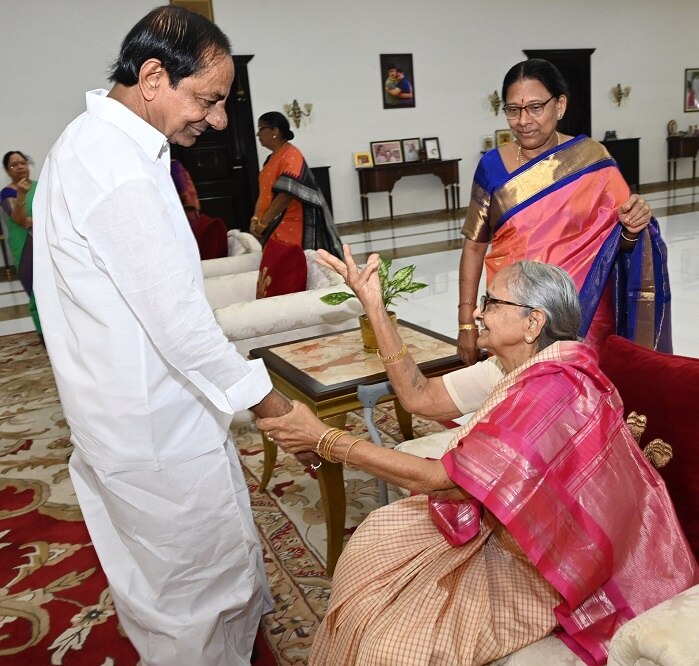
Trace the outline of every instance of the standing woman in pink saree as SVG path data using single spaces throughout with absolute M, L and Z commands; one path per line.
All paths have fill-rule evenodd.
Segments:
M 630 618 L 696 583 L 696 562 L 679 525 L 663 481 L 646 460 L 623 420 L 623 405 L 615 388 L 599 369 L 593 349 L 577 339 L 581 316 L 575 285 L 562 268 L 530 261 L 518 262 L 497 273 L 473 314 L 479 323 L 478 346 L 493 352 L 491 358 L 440 377 L 425 378 L 390 321 L 381 300 L 377 254 L 359 272 L 345 245 L 346 264 L 320 250 L 318 255 L 341 275 L 358 296 L 377 336 L 380 355 L 398 398 L 408 411 L 431 418 L 450 419 L 475 409 L 471 422 L 455 432 L 450 451 L 437 461 L 378 446 L 321 422 L 306 405 L 296 402 L 285 417 L 260 419 L 257 426 L 288 452 L 316 451 L 324 460 L 348 464 L 414 493 L 369 514 L 346 545 L 335 570 L 328 610 L 314 640 L 309 666 L 376 666 L 408 663 L 412 666 L 477 666 L 499 659 L 558 630 L 559 637 L 589 664 L 604 664 L 612 634 Z M 651 563 L 640 572 L 638 563 Z
M 546 60 L 530 59 L 513 66 L 505 76 L 502 92 L 503 109 L 516 141 L 485 153 L 475 173 L 467 216 L 462 231 L 465 237 L 460 266 L 459 351 L 466 364 L 477 361 L 476 332 L 472 315 L 484 261 L 489 285 L 497 271 L 521 259 L 531 259 L 561 266 L 571 275 L 578 289 L 582 310 L 581 336 L 598 351 L 608 335 L 615 332 L 653 349 L 671 352 L 670 299 L 665 247 L 646 201 L 631 193 L 612 158 L 601 144 L 583 135 L 572 137 L 555 130 L 568 105 L 567 86 L 559 71 Z

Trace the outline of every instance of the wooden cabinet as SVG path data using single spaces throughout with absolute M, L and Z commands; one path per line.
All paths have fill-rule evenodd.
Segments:
M 639 188 L 639 138 L 626 138 L 622 139 L 605 140 L 601 142 L 607 149 L 611 156 L 615 159 L 624 178 L 632 191 L 637 192 Z
M 199 195 L 202 212 L 213 217 L 222 217 L 229 229 L 248 230 L 258 193 L 258 179 L 259 166 L 257 154 L 256 125 L 253 115 L 247 66 L 253 56 L 237 56 L 233 57 L 235 67 L 235 79 L 226 106 L 228 125 L 224 131 L 209 129 L 200 136 L 192 147 L 172 146 L 171 157 L 181 161 L 192 177 Z

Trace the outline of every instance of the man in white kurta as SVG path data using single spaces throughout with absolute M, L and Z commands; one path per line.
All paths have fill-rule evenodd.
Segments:
M 147 54 L 137 63 L 137 84 L 121 84 L 117 71 L 114 88 L 87 93 L 87 110 L 69 125 L 51 151 L 42 170 L 34 205 L 35 291 L 46 330 L 46 343 L 75 449 L 69 467 L 83 514 L 109 582 L 120 620 L 144 664 L 175 666 L 247 664 L 267 592 L 260 548 L 238 459 L 226 435 L 233 412 L 250 407 L 258 414 L 285 413 L 288 402 L 273 391 L 263 365 L 243 359 L 222 334 L 205 299 L 198 249 L 169 173 L 169 141 L 189 145 L 207 128 L 222 129 L 227 124 L 224 106 L 234 75 L 226 37 L 218 30 L 203 67 L 173 85 L 164 62 Z M 167 20 L 191 21 L 188 11 L 161 7 Z M 140 31 L 157 30 L 160 23 L 149 18 Z M 188 32 L 176 30 L 155 39 L 168 40 Z

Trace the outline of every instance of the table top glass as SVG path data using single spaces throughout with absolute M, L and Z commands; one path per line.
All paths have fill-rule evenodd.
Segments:
M 275 356 L 321 385 L 330 386 L 352 382 L 384 373 L 384 366 L 375 353 L 364 352 L 359 329 L 355 329 L 325 336 L 284 344 L 261 350 L 253 350 L 252 356 L 262 356 L 271 369 L 274 364 L 272 356 Z M 401 322 L 397 325 L 399 334 L 408 347 L 410 353 L 418 364 L 454 357 L 457 353 L 455 343 L 435 333 Z

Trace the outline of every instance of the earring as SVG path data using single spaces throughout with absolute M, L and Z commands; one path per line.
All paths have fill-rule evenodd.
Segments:
M 276 139 L 277 137 L 277 135 L 273 135 L 273 138 Z
M 533 342 L 533 337 L 528 335 L 526 336 L 525 337 L 525 341 L 530 344 Z

